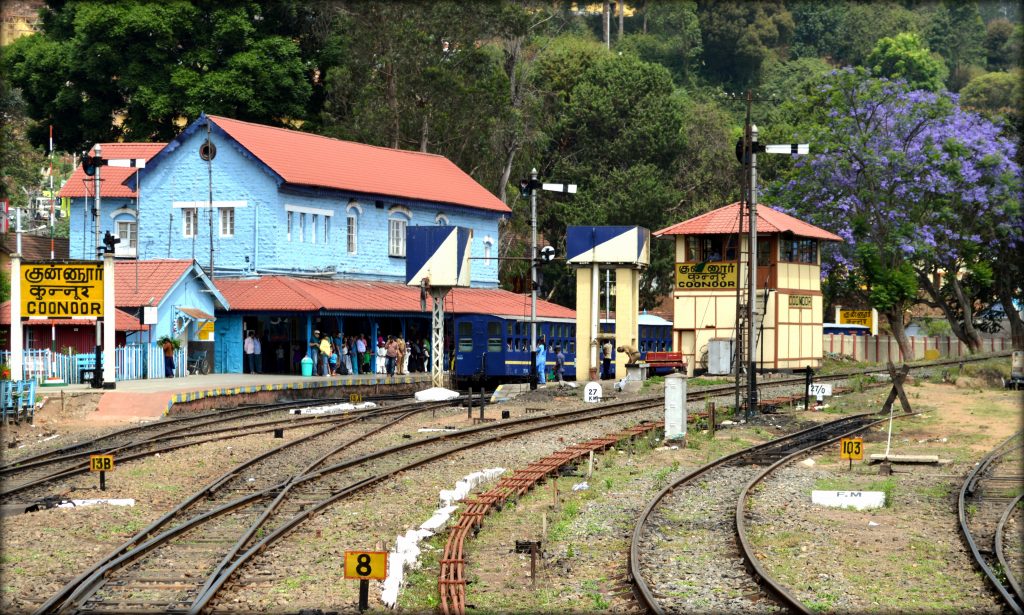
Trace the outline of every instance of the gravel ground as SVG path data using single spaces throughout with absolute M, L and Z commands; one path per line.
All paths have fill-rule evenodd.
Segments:
M 919 418 L 896 422 L 893 452 L 900 454 L 934 454 L 954 460 L 946 466 L 896 464 L 892 477 L 878 476 L 878 467 L 856 462 L 850 471 L 846 461 L 839 462 L 836 449 L 813 455 L 814 465 L 790 465 L 776 473 L 750 500 L 752 515 L 748 532 L 764 568 L 813 610 L 848 613 L 913 613 L 954 612 L 997 613 L 1004 609 L 973 566 L 971 556 L 960 536 L 956 512 L 956 496 L 963 478 L 976 461 L 1012 431 L 1019 410 L 1013 397 L 999 391 L 976 392 L 936 384 L 912 388 L 911 398 L 916 410 L 927 410 L 931 404 L 942 407 Z M 885 491 L 888 499 L 887 507 L 871 511 L 823 508 L 809 503 L 812 489 Z M 868 453 L 885 451 L 885 430 L 877 430 L 865 439 Z
M 667 481 L 729 451 L 797 426 L 792 417 L 818 421 L 833 418 L 823 412 L 768 416 L 720 431 L 714 440 L 691 434 L 691 448 L 676 450 L 638 446 L 600 456 L 587 491 L 570 491 L 583 477 L 560 478 L 558 504 L 553 507 L 550 482 L 485 520 L 480 535 L 467 543 L 471 580 L 469 602 L 489 612 L 625 612 L 636 607 L 626 590 L 625 553 L 635 516 Z M 468 473 L 487 467 L 517 468 L 567 445 L 629 425 L 640 416 L 593 424 L 581 424 L 552 435 L 510 439 L 399 475 L 335 506 L 300 525 L 297 530 L 247 564 L 215 605 L 218 610 L 294 613 L 304 607 L 354 611 L 358 583 L 341 578 L 343 551 L 391 545 L 396 536 L 426 520 L 437 506 L 437 493 Z M 985 611 L 993 602 L 977 574 L 953 575 L 954 565 L 935 561 L 964 555 L 957 537 L 930 539 L 956 527 L 947 518 L 957 473 L 987 448 L 987 441 L 997 436 L 1006 415 L 982 409 L 972 413 L 970 402 L 951 397 L 952 386 L 940 388 L 934 406 L 958 405 L 956 416 L 915 419 L 915 429 L 894 429 L 901 443 L 930 442 L 916 448 L 935 453 L 931 439 L 946 435 L 958 445 L 946 454 L 956 460 L 955 467 L 898 469 L 929 476 L 929 482 L 914 483 L 900 473 L 896 508 L 862 514 L 855 531 L 829 535 L 837 545 L 850 538 L 863 555 L 854 558 L 838 553 L 812 566 L 815 573 L 850 582 L 836 582 L 837 591 L 852 595 L 849 610 L 929 612 L 921 596 L 941 596 L 943 609 Z M 0 612 L 21 612 L 42 601 L 93 560 L 106 553 L 197 488 L 239 461 L 282 443 L 263 435 L 193 447 L 117 467 L 102 495 L 95 488 L 95 477 L 85 477 L 74 496 L 138 497 L 138 505 L 128 510 L 100 507 L 49 511 L 3 519 Z M 400 610 L 420 612 L 436 606 L 437 552 L 445 538 L 443 534 L 425 542 L 424 568 L 412 574 L 399 600 Z M 390 430 L 343 454 L 347 457 L 420 437 L 414 427 L 468 426 L 464 409 L 455 409 Z M 835 527 L 850 512 L 810 510 L 803 484 L 783 504 L 787 510 L 785 531 Z M 580 405 L 581 388 L 562 393 L 551 387 L 487 409 L 489 417 L 508 409 L 513 417 L 524 415 L 526 407 L 568 408 Z M 529 557 L 509 553 L 515 540 L 544 539 L 545 557 L 534 589 L 529 584 Z M 835 408 L 862 411 L 876 407 L 885 390 L 830 401 Z M 817 559 L 798 549 L 778 554 L 781 567 Z M 911 400 L 917 410 L 929 396 L 912 386 Z M 379 588 L 371 589 L 371 608 L 380 609 Z M 656 410 L 644 418 L 660 420 L 663 414 Z M 820 462 L 815 469 L 841 470 Z M 792 524 L 788 509 L 801 511 Z M 882 536 L 881 548 L 866 549 Z M 774 526 L 782 528 L 782 518 L 771 517 Z M 868 530 L 866 521 L 885 522 Z M 908 444 L 901 453 L 919 452 Z M 298 430 L 286 430 L 286 437 L 296 437 Z

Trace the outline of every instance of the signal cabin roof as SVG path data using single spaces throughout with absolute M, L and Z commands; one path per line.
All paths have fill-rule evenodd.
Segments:
M 421 312 L 419 287 L 393 282 L 315 279 L 280 276 L 264 276 L 257 278 L 219 279 L 214 281 L 234 311 L 290 312 L 329 311 L 387 313 Z M 489 314 L 520 318 L 530 318 L 530 297 L 499 289 L 453 288 L 445 298 L 445 311 L 450 313 L 469 314 Z M 537 316 L 544 319 L 559 318 L 574 319 L 576 315 L 574 310 L 545 301 L 537 300 Z M 427 297 L 427 316 L 433 302 Z
M 749 223 L 745 217 L 743 231 L 737 231 L 741 203 L 737 202 L 656 231 L 654 235 L 659 237 L 673 235 L 706 235 L 735 234 L 739 232 L 749 232 Z M 843 241 L 839 236 L 789 215 L 762 204 L 757 205 L 757 234 L 768 234 L 791 233 L 797 237 L 813 238 L 825 241 Z
M 137 195 L 134 187 L 125 183 L 139 170 L 135 168 L 104 166 L 100 170 L 101 188 L 101 197 L 122 197 L 133 198 Z M 132 159 L 145 158 L 147 162 L 165 147 L 166 143 L 101 143 L 101 156 L 105 159 Z M 95 190 L 95 177 L 87 176 L 79 163 L 75 168 L 70 178 L 59 191 L 58 197 L 93 197 Z M 94 155 L 95 147 L 89 150 L 89 155 Z

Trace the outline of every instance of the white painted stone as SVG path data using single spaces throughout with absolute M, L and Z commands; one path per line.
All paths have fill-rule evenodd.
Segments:
M 442 387 L 435 387 L 416 392 L 414 396 L 417 401 L 446 401 L 458 398 L 460 393 Z
M 885 502 L 885 493 L 874 491 L 825 491 L 813 490 L 812 495 L 812 503 L 823 506 L 842 508 L 846 507 L 862 510 L 884 507 Z
M 584 389 L 584 401 L 590 403 L 600 402 L 603 396 L 603 390 L 600 384 L 596 382 L 589 382 Z

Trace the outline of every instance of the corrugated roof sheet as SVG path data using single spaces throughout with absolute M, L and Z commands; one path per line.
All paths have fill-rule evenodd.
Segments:
M 654 236 L 685 235 L 736 234 L 741 203 L 737 202 L 654 232 Z M 790 232 L 799 237 L 815 238 L 827 241 L 843 241 L 839 236 L 762 204 L 757 205 L 757 229 L 759 234 Z M 743 232 L 747 232 L 750 226 L 745 218 Z
M 95 320 L 75 318 L 77 319 L 29 319 L 22 322 L 29 326 L 95 326 Z M 140 320 L 120 309 L 116 309 L 115 316 L 115 330 L 120 331 L 143 331 L 149 328 L 145 325 L 141 324 Z M 11 301 L 0 302 L 0 325 L 11 326 Z
M 21 256 L 26 261 L 41 261 L 50 259 L 51 238 L 46 237 L 23 234 L 22 241 Z M 53 238 L 54 260 L 65 260 L 69 258 L 69 238 Z M 12 255 L 17 247 L 17 237 L 15 232 L 6 233 L 3 239 L 5 252 Z
M 331 280 L 296 278 L 281 276 L 265 276 L 260 278 L 240 279 L 216 279 L 215 283 L 230 304 L 232 311 L 314 311 L 391 312 L 420 312 L 420 288 L 397 283 L 347 280 Z M 445 300 L 445 310 L 457 313 L 475 313 L 527 317 L 530 313 L 530 297 L 499 289 L 456 288 L 449 292 Z M 575 310 L 538 299 L 536 312 L 540 318 L 575 318 Z M 428 297 L 427 310 L 432 303 Z
M 509 214 L 510 208 L 448 159 L 439 155 L 360 144 L 303 132 L 251 123 L 218 116 L 208 116 L 213 122 L 290 184 L 330 188 L 373 195 L 386 195 L 409 199 L 448 203 Z
M 117 305 L 126 307 L 155 306 L 159 304 L 170 289 L 194 263 L 190 260 L 163 259 L 146 261 L 115 261 L 115 300 Z
M 101 179 L 101 197 L 125 197 L 134 198 L 137 193 L 124 183 L 136 173 L 136 168 L 103 166 L 100 173 Z M 147 161 L 163 149 L 166 143 L 101 143 L 102 158 L 110 159 L 145 158 Z M 95 177 L 86 176 L 80 164 L 74 170 L 72 175 L 59 192 L 59 197 L 93 197 L 95 190 Z M 93 154 L 96 148 L 92 148 L 89 153 Z

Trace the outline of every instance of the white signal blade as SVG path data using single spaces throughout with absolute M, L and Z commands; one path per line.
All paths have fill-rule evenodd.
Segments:
M 109 166 L 118 167 L 141 168 L 145 168 L 147 160 L 139 158 L 140 159 L 108 159 L 105 163 Z
M 542 189 L 546 191 L 559 192 L 566 192 L 571 194 L 575 194 L 577 190 L 577 185 L 573 184 L 551 183 L 542 183 Z
M 800 154 L 804 155 L 809 153 L 809 145 L 805 143 L 806 144 L 785 144 L 765 145 L 765 153 L 782 154 Z

